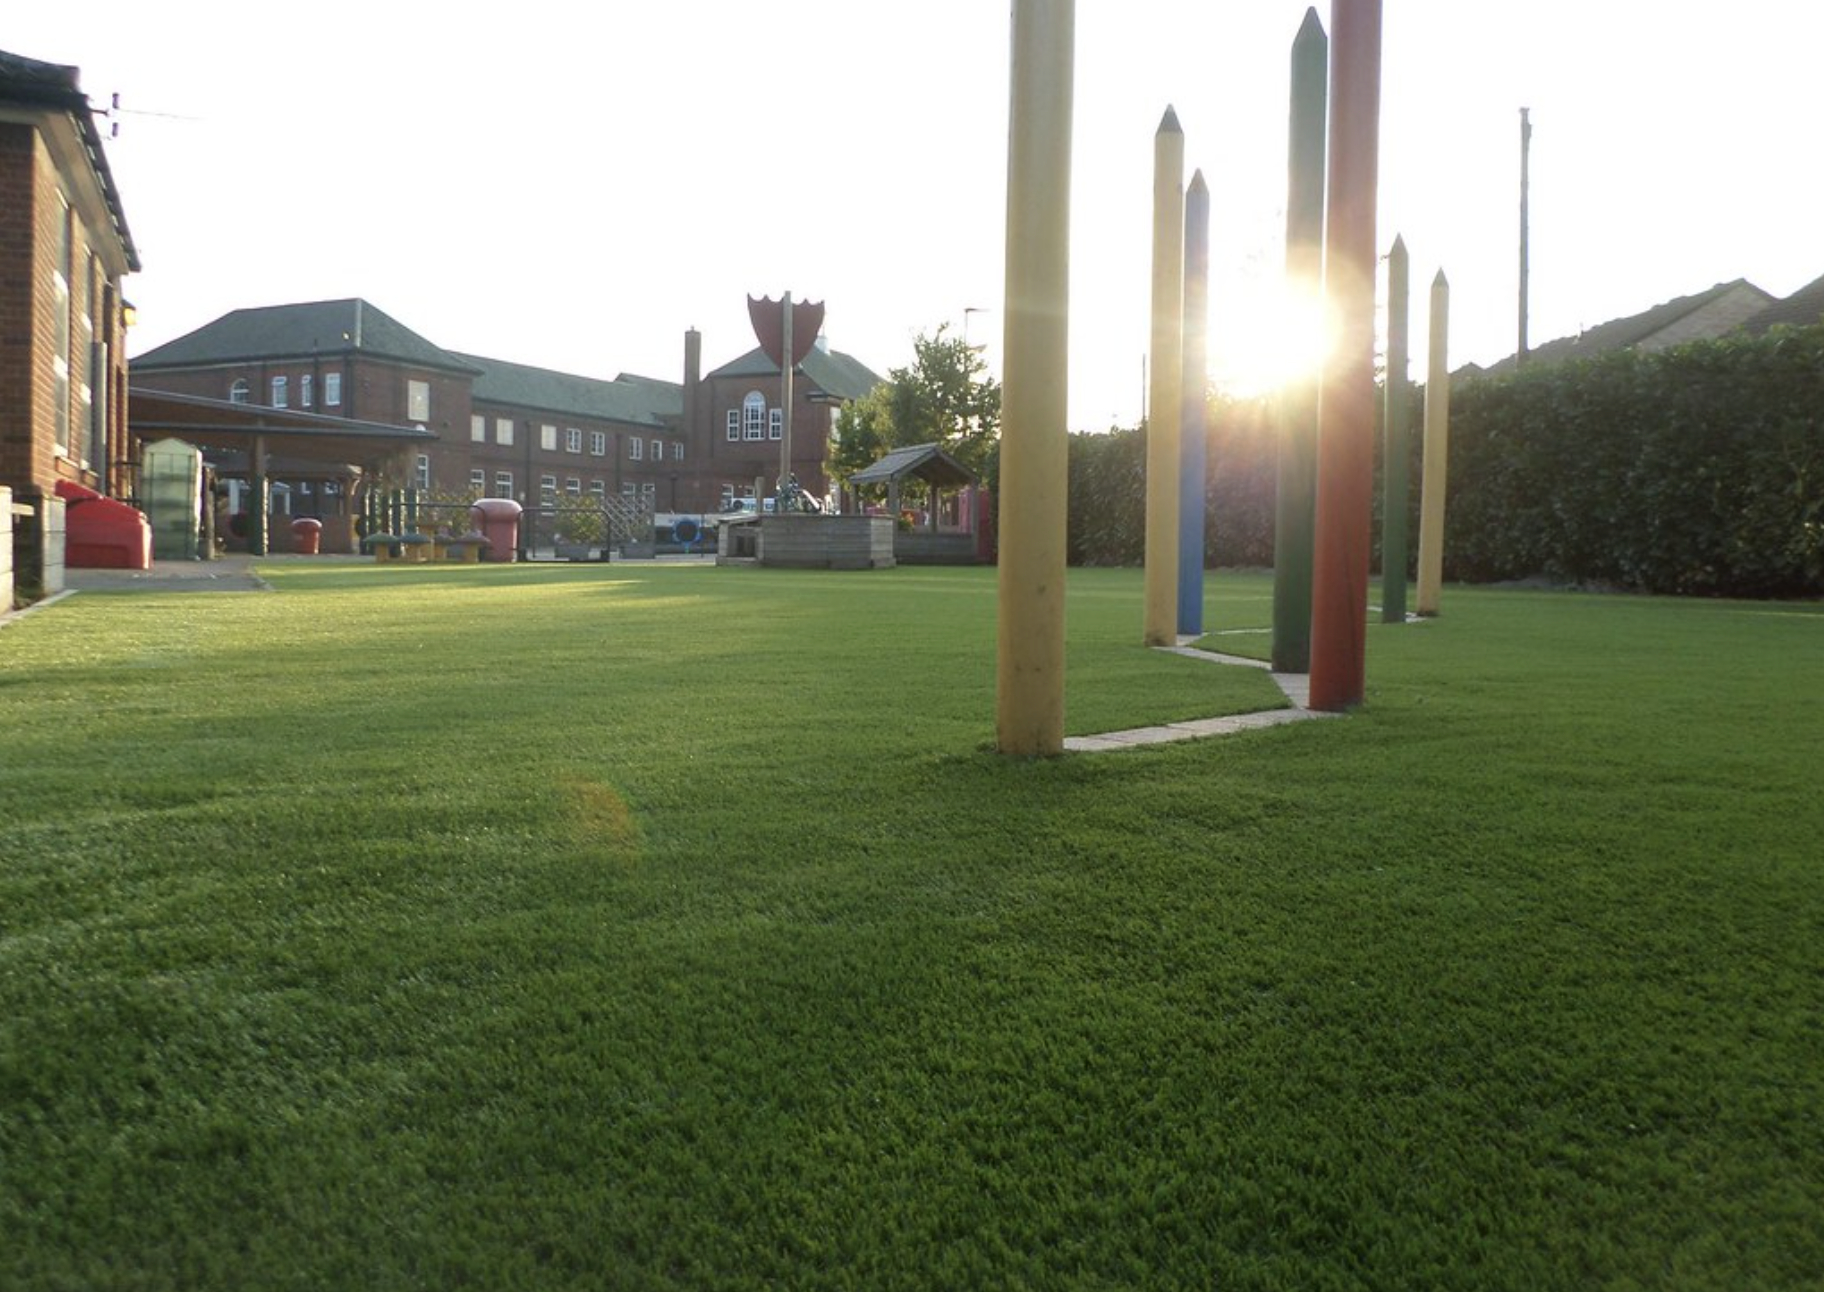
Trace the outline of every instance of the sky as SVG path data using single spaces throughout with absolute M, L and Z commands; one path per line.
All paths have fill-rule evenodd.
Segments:
M 1008 0 L 779 0 L 432 5 L 403 0 L 326 0 L 280 8 L 210 0 L 90 0 L 89 4 L 12 6 L 0 29 L 0 50 L 81 67 L 83 88 L 120 130 L 105 148 L 144 267 L 126 286 L 139 315 L 128 354 L 141 354 L 238 308 L 360 296 L 443 348 L 603 378 L 625 372 L 679 380 L 685 329 L 700 329 L 709 367 L 752 349 L 747 295 L 824 301 L 827 341 L 882 374 L 911 362 L 914 338 L 948 325 L 997 369 L 1001 346 L 1010 11 Z M 1653 7 L 1613 0 L 1385 0 L 1377 243 L 1402 236 L 1411 256 L 1413 377 L 1424 378 L 1428 286 L 1441 268 L 1451 281 L 1449 366 L 1496 361 L 1516 348 L 1520 108 L 1532 115 L 1530 338 L 1535 345 L 1739 277 L 1781 297 L 1824 274 L 1824 171 L 1814 158 L 1816 50 L 1824 47 L 1824 7 L 1792 0 Z M 1080 0 L 1076 7 L 1069 394 L 1071 430 L 1135 424 L 1141 414 L 1149 320 L 1153 135 L 1168 105 L 1183 123 L 1186 161 L 1211 187 L 1211 367 L 1219 386 L 1256 389 L 1267 367 L 1260 325 L 1283 266 L 1289 48 L 1308 6 L 1297 0 Z

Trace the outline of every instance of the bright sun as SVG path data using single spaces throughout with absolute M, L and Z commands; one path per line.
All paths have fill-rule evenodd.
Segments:
M 1244 398 L 1263 395 L 1318 372 L 1330 346 L 1330 332 L 1323 303 L 1316 291 L 1298 291 L 1282 281 L 1249 283 L 1247 291 L 1230 302 L 1212 301 L 1208 358 L 1211 383 L 1227 393 Z

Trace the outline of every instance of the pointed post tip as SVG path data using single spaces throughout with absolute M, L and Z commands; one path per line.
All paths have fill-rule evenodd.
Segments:
M 1403 256 L 1407 254 L 1407 249 L 1402 235 L 1396 233 L 1396 236 L 1389 253 Z
M 1174 108 L 1168 104 L 1160 124 L 1157 133 L 1182 133 L 1182 129 Z
M 1209 190 L 1202 171 L 1199 167 L 1194 172 L 1189 188 L 1189 192 L 1206 196 Z
M 1433 281 L 1434 287 L 1448 287 L 1448 281 L 1444 269 L 1440 267 Z
M 1312 6 L 1308 8 L 1298 33 L 1296 40 L 1302 41 L 1314 38 L 1322 38 L 1327 39 L 1321 18 L 1316 7 Z

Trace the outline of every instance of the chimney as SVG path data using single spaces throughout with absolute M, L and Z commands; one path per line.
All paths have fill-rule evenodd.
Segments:
M 682 402 L 683 429 L 687 437 L 697 432 L 699 394 L 701 378 L 701 335 L 694 327 L 687 330 L 685 334 L 684 368 Z

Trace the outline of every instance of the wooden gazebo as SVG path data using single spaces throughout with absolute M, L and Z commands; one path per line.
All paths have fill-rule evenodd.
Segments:
M 979 477 L 935 442 L 895 449 L 848 479 L 850 487 L 884 485 L 887 490 L 887 511 L 897 519 L 901 514 L 901 484 L 909 478 L 924 481 L 930 488 L 930 498 L 922 524 L 895 533 L 895 561 L 904 564 L 969 564 L 982 559 L 978 542 Z

